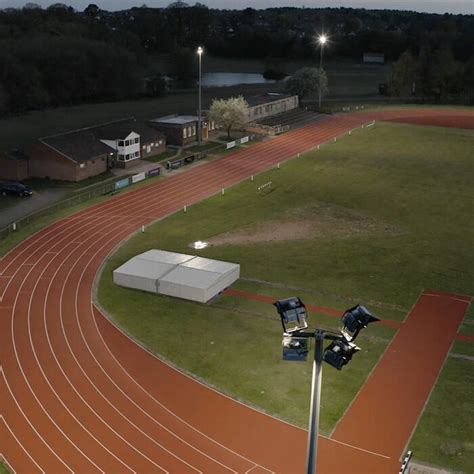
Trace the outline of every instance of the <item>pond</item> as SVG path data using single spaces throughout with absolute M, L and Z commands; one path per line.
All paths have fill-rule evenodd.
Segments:
M 278 82 L 275 80 L 268 80 L 264 78 L 262 74 L 256 73 L 229 73 L 221 72 L 217 73 L 202 73 L 202 87 L 210 87 L 229 86 L 241 84 L 258 84 L 269 83 L 267 84 Z

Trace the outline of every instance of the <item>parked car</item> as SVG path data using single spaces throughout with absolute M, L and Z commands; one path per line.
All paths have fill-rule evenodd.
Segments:
M 21 183 L 2 183 L 0 186 L 0 191 L 3 196 L 11 195 L 28 197 L 32 195 L 33 191 L 28 187 Z

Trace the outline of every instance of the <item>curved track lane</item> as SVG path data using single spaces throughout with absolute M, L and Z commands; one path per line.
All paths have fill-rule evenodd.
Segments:
M 250 472 L 299 472 L 303 470 L 306 432 L 251 409 L 189 378 L 144 350 L 115 328 L 92 304 L 91 296 L 94 277 L 105 258 L 118 243 L 141 226 L 213 194 L 226 187 L 313 147 L 381 115 L 358 114 L 330 118 L 179 174 L 155 184 L 113 198 L 50 225 L 23 242 L 0 261 L 0 426 L 1 440 L 0 453 L 16 472 L 127 472 Z M 322 437 L 318 465 L 322 472 L 339 472 L 349 459 L 352 472 L 395 472 L 399 465 L 398 460 Z M 401 118 L 403 112 L 386 114 L 382 118 Z M 409 111 L 418 117 L 428 113 Z

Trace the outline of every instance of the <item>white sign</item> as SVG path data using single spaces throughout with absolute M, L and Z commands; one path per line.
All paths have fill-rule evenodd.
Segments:
M 145 173 L 143 172 L 132 176 L 132 183 L 135 183 L 141 181 L 145 179 Z
M 240 142 L 241 144 L 246 143 L 249 141 L 249 137 L 247 135 L 246 137 L 242 137 L 240 140 Z
M 228 142 L 226 146 L 226 149 L 228 149 L 232 148 L 236 146 L 236 142 L 234 141 L 230 142 Z

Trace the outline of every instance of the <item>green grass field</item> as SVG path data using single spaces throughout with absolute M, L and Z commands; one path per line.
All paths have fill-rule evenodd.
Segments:
M 235 397 L 301 426 L 306 426 L 311 363 L 282 363 L 280 353 L 281 327 L 272 305 L 223 296 L 206 306 L 117 287 L 112 284 L 111 271 L 131 257 L 152 247 L 206 256 L 241 263 L 241 277 L 236 288 L 279 297 L 298 295 L 306 302 L 343 310 L 357 302 L 364 303 L 380 317 L 401 320 L 425 288 L 472 294 L 474 277 L 471 222 L 473 169 L 470 154 L 474 144 L 474 133 L 469 131 L 379 123 L 372 129 L 359 132 L 257 177 L 254 182 L 246 181 L 217 196 L 190 207 L 186 214 L 178 213 L 148 228 L 146 232 L 131 239 L 107 261 L 98 289 L 98 299 L 120 325 L 155 351 L 187 371 Z M 329 433 L 383 352 L 395 330 L 373 324 L 358 340 L 363 350 L 341 374 L 325 366 L 321 415 L 322 433 Z M 434 425 L 421 424 L 416 434 L 417 459 L 457 468 L 448 456 L 438 460 L 433 450 L 436 442 L 430 433 L 447 422 L 434 415 Z M 472 394 L 469 402 L 464 391 L 444 391 L 436 403 L 462 418 L 473 409 Z M 312 314 L 312 324 L 333 329 L 338 323 L 336 318 Z M 227 243 L 192 252 L 188 245 L 195 240 L 220 241 Z M 458 430 L 457 442 L 469 447 L 470 431 Z M 255 189 L 270 179 L 273 183 L 272 192 L 260 195 Z M 473 361 L 461 360 L 467 379 L 474 376 Z M 455 352 L 471 354 L 472 344 L 456 343 Z M 433 443 L 424 443 L 424 451 L 417 448 L 422 437 L 433 438 Z M 469 453 L 464 456 L 464 468 L 470 460 Z M 244 242 L 247 235 L 254 240 L 250 243 Z M 445 377 L 438 383 L 444 387 Z

